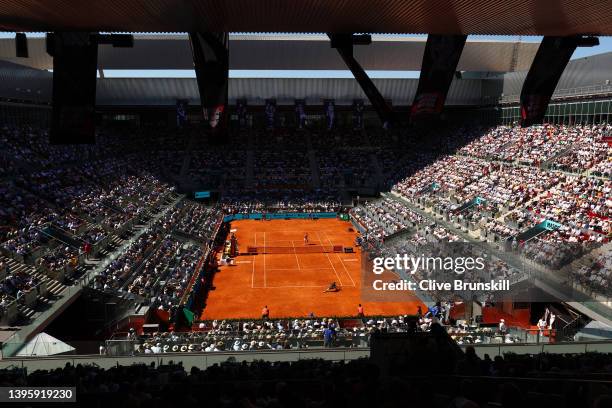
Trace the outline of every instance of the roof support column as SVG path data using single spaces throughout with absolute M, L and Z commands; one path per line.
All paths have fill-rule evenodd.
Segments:
M 50 134 L 50 144 L 95 144 L 95 122 L 96 81 L 98 42 L 95 34 L 88 32 L 56 32 L 47 35 L 47 51 L 53 58 L 53 92 L 52 123 Z
M 50 137 L 50 144 L 93 144 L 95 140 L 96 76 L 98 65 L 98 45 L 110 44 L 114 47 L 133 47 L 133 36 L 129 34 L 101 34 L 90 32 L 78 32 L 63 32 L 47 33 L 46 44 L 47 53 L 53 57 L 53 100 L 52 123 Z
M 366 45 L 370 43 L 371 39 L 369 35 L 355 35 L 351 33 L 344 33 L 338 34 L 328 33 L 331 43 L 331 47 L 336 49 L 354 76 L 376 111 L 381 121 L 382 125 L 386 128 L 392 124 L 393 120 L 393 113 L 392 109 L 387 103 L 382 95 L 360 64 L 354 57 L 353 52 L 353 44 Z
M 200 97 L 203 117 L 207 128 L 212 132 L 213 140 L 220 142 L 226 138 L 222 137 L 227 133 L 229 115 L 227 111 L 228 105 L 229 59 L 229 34 L 225 32 L 210 33 L 206 32 L 191 32 L 189 37 Z
M 411 109 L 410 116 L 411 122 L 430 116 L 436 116 L 441 113 L 460 58 L 467 38 L 466 35 L 431 35 L 427 38 L 417 91 Z
M 542 122 L 552 95 L 563 72 L 576 48 L 580 46 L 595 46 L 600 44 L 597 37 L 584 37 L 580 36 L 562 37 L 545 36 L 542 41 L 522 87 L 520 98 L 521 126 L 528 126 Z

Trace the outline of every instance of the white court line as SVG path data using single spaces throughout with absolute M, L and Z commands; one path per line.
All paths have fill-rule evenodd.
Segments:
M 343 286 L 342 283 L 342 281 L 339 275 L 330 258 L 328 253 L 325 253 L 326 256 L 336 275 L 341 286 Z M 320 242 L 322 242 L 318 231 L 317 230 L 317 235 L 319 239 Z
M 254 288 L 254 284 L 255 270 L 255 257 L 253 257 L 252 268 L 252 280 L 251 284 L 252 288 Z
M 303 237 L 304 230 L 291 230 L 283 229 L 279 229 L 277 230 L 271 231 L 271 232 L 287 234 L 288 233 L 294 233 L 299 234 Z M 270 232 L 269 230 L 268 232 Z
M 294 250 L 294 253 L 296 260 L 298 268 L 298 270 L 301 270 L 298 258 L 296 251 L 296 248 L 293 240 L 291 240 L 292 245 Z
M 353 288 L 354 287 L 356 286 L 355 282 L 352 277 L 342 259 L 337 252 L 335 254 L 340 261 L 345 271 L 352 283 Z M 328 241 L 333 248 L 333 244 L 328 235 L 326 231 L 323 231 L 323 232 L 327 238 Z
M 266 272 L 266 250 L 264 250 L 264 266 L 263 270 L 264 276 L 264 289 L 267 285 Z M 266 232 L 264 232 L 264 248 L 266 248 Z
M 350 279 L 352 283 L 353 288 L 354 287 L 356 286 L 355 282 L 352 277 L 343 261 L 339 255 L 339 254 L 336 253 L 337 258 L 339 259 L 344 269 L 346 274 L 347 274 Z
M 282 242 L 288 242 L 297 241 L 302 241 L 299 239 L 292 239 L 294 240 L 288 239 L 272 239 L 274 240 L 269 240 L 267 241 L 271 243 Z M 309 238 L 309 244 L 311 244 L 317 242 L 317 241 L 312 239 L 313 238 Z M 318 241 L 320 242 L 322 242 L 323 241 Z
M 286 285 L 282 286 L 274 286 L 258 287 L 254 287 L 254 289 L 270 289 L 291 288 L 327 288 L 327 286 L 323 285 Z
M 253 264 L 252 271 L 252 288 L 254 288 L 255 269 L 255 257 L 253 257 L 253 259 L 252 266 Z M 257 244 L 257 232 L 255 232 L 254 235 L 254 241 L 255 241 L 254 245 L 256 248 Z
M 236 261 L 236 264 L 242 264 L 251 263 L 251 261 Z
M 313 267 L 311 268 L 305 268 L 299 269 L 303 271 L 306 270 L 332 270 L 332 268 L 328 267 Z M 285 270 L 290 270 L 294 271 L 296 269 L 294 268 L 270 268 L 269 271 L 273 271 L 282 270 L 287 271 Z

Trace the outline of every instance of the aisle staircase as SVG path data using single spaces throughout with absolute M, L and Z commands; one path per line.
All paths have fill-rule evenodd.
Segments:
M 38 295 L 36 304 L 29 307 L 21 303 L 17 307 L 19 311 L 19 317 L 21 321 L 28 321 L 35 318 L 40 311 L 50 307 L 53 301 L 62 297 L 67 288 L 65 284 L 52 279 L 40 272 L 34 267 L 20 262 L 11 258 L 0 256 L 1 260 L 8 265 L 8 275 L 16 273 L 24 273 L 37 279 L 42 284 L 46 284 L 47 292 L 45 295 Z
M 559 224 L 549 221 L 544 221 L 531 228 L 517 235 L 516 238 L 519 242 L 526 242 L 536 237 L 559 228 L 560 226 Z
M 314 188 L 317 189 L 320 187 L 320 176 L 318 162 L 315 151 L 309 148 L 308 152 L 308 156 L 311 173 L 312 183 Z
M 248 150 L 247 153 L 246 167 L 245 171 L 246 177 L 246 187 L 249 188 L 253 186 L 254 178 L 255 155 L 253 150 Z
M 70 233 L 53 224 L 50 224 L 41 231 L 46 234 L 64 244 L 72 247 L 77 249 L 82 247 L 83 242 Z
M 486 200 L 485 200 L 480 197 L 476 197 L 464 203 L 459 207 L 454 210 L 453 211 L 454 214 L 459 214 L 470 209 L 475 206 L 486 203 Z
M 19 316 L 18 326 L 20 327 L 18 331 L 12 331 L 11 341 L 4 344 L 2 351 L 3 355 L 10 356 L 17 352 L 21 344 L 46 328 L 49 324 L 69 307 L 81 294 L 83 289 L 89 285 L 96 275 L 118 256 L 126 251 L 129 245 L 140 237 L 146 231 L 147 226 L 163 217 L 170 209 L 174 207 L 183 199 L 184 195 L 171 194 L 164 202 L 170 201 L 160 212 L 155 215 L 145 224 L 141 218 L 138 225 L 134 226 L 127 237 L 128 232 L 123 236 L 114 236 L 110 247 L 105 249 L 105 256 L 101 259 L 88 261 L 78 269 L 73 279 L 68 280 L 64 283 L 57 282 L 40 273 L 33 267 L 8 258 L 4 261 L 9 265 L 10 271 L 24 270 L 28 273 L 39 278 L 41 282 L 46 282 L 49 289 L 46 296 L 39 296 L 34 307 L 18 306 Z
M 370 156 L 370 162 L 373 168 L 374 168 L 375 184 L 376 191 L 380 191 L 383 186 L 385 181 L 383 171 L 380 162 L 376 153 L 372 153 L 368 156 Z

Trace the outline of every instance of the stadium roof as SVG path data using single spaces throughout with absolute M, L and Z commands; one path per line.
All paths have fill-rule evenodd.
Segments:
M 303 34 L 297 35 L 235 35 L 230 35 L 230 68 L 236 70 L 347 70 L 346 66 L 335 50 L 330 47 L 329 39 L 324 35 Z M 186 34 L 166 35 L 142 35 L 135 35 L 134 48 L 114 48 L 110 46 L 100 46 L 99 51 L 98 66 L 102 69 L 193 69 L 193 62 L 189 43 Z M 457 69 L 463 71 L 510 72 L 528 70 L 540 43 L 532 42 L 468 40 Z M 420 71 L 426 38 L 388 35 L 374 35 L 372 44 L 368 46 L 355 46 L 355 54 L 365 70 Z M 29 38 L 29 59 L 15 57 L 15 40 L 10 39 L 0 39 L 0 59 L 40 69 L 52 69 L 52 58 L 45 52 L 45 38 Z
M 176 32 L 199 31 L 252 32 L 366 32 L 397 33 L 555 35 L 586 34 L 612 35 L 612 8 L 609 0 L 553 0 L 549 1 L 501 0 L 364 0 L 352 1 L 324 0 L 293 0 L 289 1 L 267 0 L 186 0 L 179 2 L 172 0 L 98 0 L 94 1 L 72 0 L 0 0 L 0 29 L 8 31 L 42 31 L 65 30 L 116 31 L 140 32 L 145 31 Z
M 229 101 L 233 104 L 239 98 L 248 98 L 248 105 L 263 105 L 266 98 L 276 98 L 279 104 L 293 104 L 295 98 L 306 100 L 308 104 L 321 104 L 324 98 L 333 98 L 339 105 L 351 104 L 354 98 L 367 99 L 356 80 L 349 78 L 229 78 Z M 117 105 L 128 106 L 132 105 L 149 106 L 175 105 L 177 99 L 187 99 L 192 106 L 200 104 L 196 78 L 98 78 L 97 83 L 97 105 Z M 11 99 L 48 103 L 52 100 L 52 80 L 53 76 L 51 72 L 30 68 L 8 62 L 0 61 L 0 96 Z M 419 79 L 373 79 L 374 82 L 385 98 L 391 99 L 394 105 L 409 105 L 414 97 Z M 481 103 L 483 96 L 483 81 L 476 79 L 455 79 L 450 87 L 447 104 L 452 105 L 469 105 Z M 497 91 L 501 92 L 501 82 Z M 499 81 L 501 76 L 496 76 Z

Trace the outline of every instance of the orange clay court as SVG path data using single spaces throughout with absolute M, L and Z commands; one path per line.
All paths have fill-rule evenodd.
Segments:
M 231 222 L 231 230 L 235 232 L 240 252 L 245 252 L 247 246 L 294 247 L 299 252 L 299 247 L 305 247 L 304 234 L 308 234 L 309 246 L 322 245 L 326 246 L 341 245 L 355 248 L 355 253 L 297 253 L 240 255 L 235 258 L 235 265 L 220 267 L 213 280 L 214 290 L 210 291 L 201 319 L 259 318 L 264 305 L 269 306 L 271 318 L 308 316 L 311 312 L 318 316 L 353 316 L 357 314 L 358 303 L 362 303 L 366 315 L 388 316 L 415 313 L 418 305 L 426 309 L 416 296 L 406 295 L 406 301 L 396 302 L 364 302 L 361 298 L 361 249 L 354 247 L 357 233 L 349 230 L 352 226 L 349 222 L 336 219 L 296 220 L 240 220 Z M 342 290 L 334 293 L 323 293 L 331 282 L 336 282 Z

